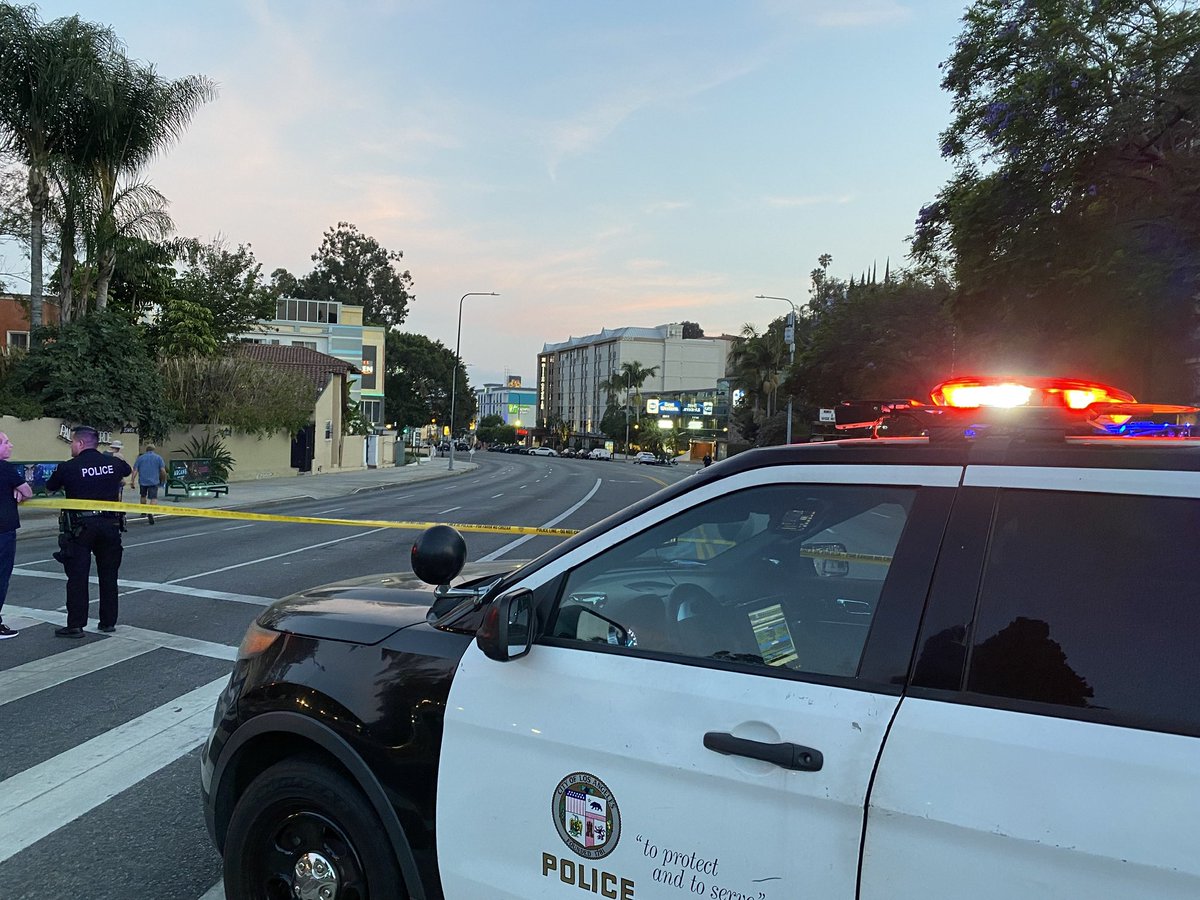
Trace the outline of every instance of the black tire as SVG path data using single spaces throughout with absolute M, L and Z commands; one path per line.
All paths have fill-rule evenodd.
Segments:
M 377 815 L 359 789 L 342 774 L 316 761 L 297 759 L 279 763 L 257 776 L 238 800 L 230 820 L 224 851 L 224 881 L 227 900 L 294 900 L 294 866 L 300 856 L 314 851 L 330 862 L 338 875 L 337 900 L 401 900 L 408 897 L 394 854 Z

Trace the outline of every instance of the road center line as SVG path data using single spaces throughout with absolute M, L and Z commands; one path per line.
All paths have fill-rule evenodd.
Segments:
M 377 528 L 352 535 L 298 548 L 278 554 L 247 561 L 220 568 L 175 579 L 162 584 L 172 585 L 191 580 L 273 560 L 299 553 L 303 553 L 388 530 L 384 528 Z
M 579 509 L 597 493 L 601 486 L 602 480 L 597 478 L 592 489 L 582 499 L 558 516 L 538 527 L 545 528 L 550 528 L 569 516 Z M 482 562 L 494 561 L 508 552 L 520 546 L 533 537 L 533 535 L 525 535 L 482 557 L 477 561 Z
M 449 513 L 455 511 L 462 509 L 462 506 L 456 506 L 441 511 L 435 514 L 438 515 L 444 515 Z

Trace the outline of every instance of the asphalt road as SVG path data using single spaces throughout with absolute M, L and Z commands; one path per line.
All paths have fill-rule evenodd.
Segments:
M 379 572 L 408 571 L 407 554 L 415 533 L 369 527 L 240 522 L 192 518 L 160 518 L 155 526 L 134 518 L 125 537 L 119 628 L 113 637 L 95 633 L 95 606 L 85 640 L 56 639 L 52 630 L 64 622 L 65 582 L 52 536 L 22 537 L 3 618 L 22 634 L 0 644 L 0 891 L 5 900 L 175 900 L 219 900 L 221 863 L 203 827 L 198 784 L 200 746 L 211 722 L 211 711 L 245 627 L 271 601 L 314 585 Z M 303 516 L 583 528 L 695 470 L 478 453 L 479 469 L 467 475 L 330 500 L 289 503 L 262 511 Z M 554 544 L 555 538 L 468 534 L 469 558 L 531 558 Z

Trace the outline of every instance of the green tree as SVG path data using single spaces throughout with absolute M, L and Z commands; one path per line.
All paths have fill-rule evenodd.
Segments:
M 951 271 L 955 283 L 954 316 L 960 332 L 959 360 L 963 368 L 1003 365 L 1011 369 L 1059 370 L 1102 378 L 1161 400 L 1188 400 L 1194 395 L 1185 360 L 1193 354 L 1194 298 L 1200 282 L 1200 158 L 1195 151 L 1200 133 L 1193 113 L 1200 98 L 1200 13 L 1191 5 L 1162 0 L 1024 0 L 978 0 L 968 9 L 955 51 L 945 65 L 943 86 L 953 97 L 953 120 L 942 136 L 942 153 L 955 164 L 955 176 L 920 213 L 912 247 L 926 269 Z
M 329 300 L 363 307 L 363 323 L 392 329 L 400 327 L 406 317 L 409 303 L 415 299 L 412 293 L 413 281 L 408 270 L 400 271 L 392 264 L 402 259 L 402 252 L 384 249 L 374 238 L 360 232 L 355 225 L 340 221 L 336 227 L 326 230 L 319 248 L 312 256 L 315 266 L 312 272 L 298 281 L 295 296 L 318 300 Z M 277 270 L 272 277 L 279 276 L 278 284 L 290 284 L 286 270 Z
M 515 427 L 505 423 L 500 415 L 490 415 L 482 418 L 479 422 L 476 430 L 476 434 L 479 440 L 487 444 L 507 444 L 514 443 L 517 437 Z
M 130 235 L 148 239 L 164 239 L 173 227 L 165 211 L 165 197 L 137 178 L 144 166 L 182 135 L 200 105 L 216 97 L 215 84 L 203 76 L 195 75 L 168 80 L 158 75 L 152 66 L 130 60 L 122 53 L 109 54 L 104 69 L 108 79 L 107 90 L 88 105 L 87 138 L 83 151 L 76 154 L 76 163 L 88 173 L 90 185 L 91 240 L 96 272 L 96 307 L 104 309 L 121 239 Z
M 78 151 L 83 142 L 79 125 L 90 96 L 104 93 L 103 61 L 113 53 L 118 43 L 113 31 L 73 16 L 42 24 L 35 8 L 0 2 L 0 147 L 17 157 L 27 168 L 27 198 L 30 205 L 30 320 L 34 333 L 42 323 L 44 238 L 45 218 L 51 199 L 51 173 L 54 166 Z
M 433 341 L 422 335 L 389 331 L 386 336 L 385 415 L 387 420 L 401 426 L 421 427 L 436 419 L 440 423 L 449 424 L 451 378 L 456 368 L 460 386 L 456 396 L 455 425 L 464 429 L 474 415 L 476 402 L 467 382 L 465 367 L 456 362 L 455 355 L 439 341 Z
M 134 422 L 143 436 L 161 440 L 174 424 L 168 407 L 162 402 L 163 383 L 139 329 L 116 311 L 98 312 L 78 322 L 60 326 L 42 326 L 39 345 L 18 362 L 9 380 L 13 393 L 27 396 L 40 405 L 46 415 L 89 424 L 102 429 L 117 429 Z
M 229 250 L 221 239 L 205 244 L 196 239 L 186 239 L 176 243 L 177 258 L 182 268 L 172 287 L 172 300 L 184 301 L 211 311 L 211 331 L 221 345 L 230 343 L 260 320 L 273 318 L 276 310 L 275 294 L 261 276 L 261 264 L 257 262 L 250 245 L 238 245 L 235 250 Z

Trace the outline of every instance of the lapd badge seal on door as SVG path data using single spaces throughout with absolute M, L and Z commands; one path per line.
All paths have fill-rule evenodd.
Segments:
M 599 859 L 607 856 L 616 848 L 620 835 L 620 811 L 612 793 L 600 779 L 588 773 L 575 772 L 562 779 L 555 789 L 552 800 L 552 813 L 559 836 L 573 852 L 587 859 Z

